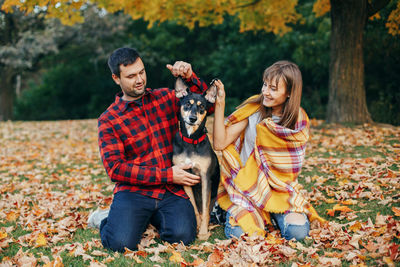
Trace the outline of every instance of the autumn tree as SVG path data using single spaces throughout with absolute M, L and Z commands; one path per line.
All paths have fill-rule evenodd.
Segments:
M 60 21 L 52 18 L 48 18 L 46 8 L 34 8 L 31 13 L 29 10 L 21 10 L 11 7 L 6 10 L 0 10 L 0 79 L 1 83 L 0 88 L 0 121 L 12 119 L 13 115 L 13 108 L 15 97 L 15 85 L 17 76 L 24 78 L 24 72 L 33 71 L 40 60 L 46 55 L 50 53 L 55 53 L 67 46 L 76 43 L 95 50 L 90 52 L 97 57 L 94 58 L 103 61 L 104 61 L 110 49 L 114 47 L 111 39 L 117 38 L 117 32 L 124 31 L 127 26 L 127 19 L 126 15 L 110 16 L 100 9 L 91 5 L 86 5 L 84 12 L 80 13 L 78 18 L 74 21 L 70 16 L 68 21 Z M 82 22 L 72 27 L 64 25 L 72 22 Z M 83 19 L 79 19 L 81 15 Z M 101 41 L 104 41 L 101 46 Z
M 24 15 L 20 11 L 8 12 L 0 11 L 0 79 L 1 83 L 0 88 L 0 120 L 7 120 L 12 118 L 12 110 L 15 94 L 14 85 L 17 77 L 22 71 L 30 69 L 35 63 L 38 58 L 42 55 L 57 49 L 54 41 L 58 35 L 51 31 L 50 22 L 42 20 L 41 13 Z
M 328 122 L 353 122 L 360 123 L 372 121 L 366 103 L 364 76 L 363 45 L 364 28 L 369 18 L 389 4 L 391 0 L 316 0 L 314 4 L 314 11 L 318 16 L 323 15 L 330 11 L 331 19 L 331 34 L 329 92 L 329 99 L 327 116 Z M 247 1 L 233 0 L 193 0 L 189 1 L 179 0 L 162 1 L 126 0 L 115 1 L 107 0 L 93 0 L 95 4 L 109 12 L 123 11 L 134 19 L 142 18 L 151 25 L 171 20 L 191 28 L 196 25 L 203 26 L 222 23 L 227 15 L 236 16 L 240 21 L 240 31 L 262 31 L 271 32 L 277 35 L 283 35 L 291 30 L 291 25 L 302 20 L 301 15 L 296 11 L 297 1 L 293 0 L 251 0 Z M 39 8 L 46 11 L 46 17 L 50 18 L 55 17 L 60 19 L 63 23 L 72 24 L 83 20 L 81 13 L 85 8 L 86 0 L 76 0 L 72 1 L 62 0 L 56 2 L 47 0 L 5 0 L 2 9 L 7 12 L 16 7 L 23 12 L 30 13 Z M 391 5 L 395 6 L 388 20 L 389 34 L 399 34 L 400 3 L 398 0 L 393 0 Z

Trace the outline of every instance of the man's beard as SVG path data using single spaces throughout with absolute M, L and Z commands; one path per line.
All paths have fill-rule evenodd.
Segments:
M 144 96 L 145 91 L 145 87 L 143 87 L 143 89 L 139 91 L 139 90 L 124 90 L 124 94 L 130 97 L 134 98 L 138 98 L 142 96 L 143 94 Z
M 125 94 L 131 97 L 136 98 L 141 96 L 144 95 L 145 91 L 143 90 L 144 91 L 140 93 L 132 92 L 125 92 Z

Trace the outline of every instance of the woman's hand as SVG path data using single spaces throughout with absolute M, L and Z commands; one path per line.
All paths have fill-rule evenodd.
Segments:
M 216 104 L 224 104 L 225 102 L 225 95 L 224 85 L 220 80 L 216 80 L 214 83 L 217 88 L 217 91 Z

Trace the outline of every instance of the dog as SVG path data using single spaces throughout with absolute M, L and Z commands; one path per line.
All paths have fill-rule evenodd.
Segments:
M 173 142 L 173 161 L 174 165 L 185 164 L 192 164 L 191 172 L 201 177 L 201 182 L 193 186 L 184 186 L 184 190 L 189 197 L 195 212 L 198 230 L 198 238 L 201 240 L 207 240 L 210 235 L 208 228 L 210 217 L 210 211 L 215 202 L 220 176 L 220 172 L 218 160 L 216 155 L 207 136 L 206 122 L 207 108 L 215 102 L 217 89 L 214 83 L 215 79 L 211 82 L 210 86 L 203 95 L 191 92 L 182 79 L 178 76 L 175 86 L 175 94 L 180 100 L 180 111 L 178 115 L 179 121 L 179 130 L 174 137 Z

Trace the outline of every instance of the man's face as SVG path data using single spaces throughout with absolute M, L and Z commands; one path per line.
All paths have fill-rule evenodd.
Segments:
M 139 57 L 135 62 L 129 65 L 125 66 L 121 64 L 120 66 L 120 78 L 114 74 L 112 74 L 113 80 L 120 86 L 123 92 L 123 99 L 129 101 L 138 99 L 144 94 L 147 79 L 144 65 L 141 59 Z

